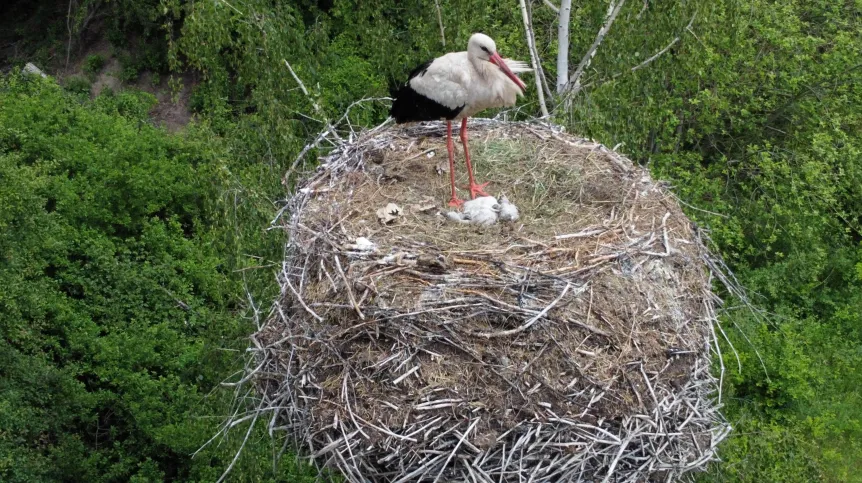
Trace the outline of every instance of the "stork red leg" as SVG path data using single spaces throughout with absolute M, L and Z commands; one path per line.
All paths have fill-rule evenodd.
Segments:
M 460 207 L 465 202 L 457 198 L 456 192 L 455 179 L 454 150 L 454 142 L 452 136 L 452 128 L 451 121 L 447 121 L 447 147 L 449 159 L 450 185 L 451 184 L 452 197 L 449 202 L 449 206 L 454 207 Z
M 468 170 L 469 182 L 469 190 L 471 195 L 471 199 L 475 199 L 477 195 L 484 196 L 490 196 L 482 189 L 490 183 L 488 182 L 481 184 L 476 184 L 473 173 L 468 147 L 467 122 L 467 118 L 462 119 L 460 136 L 464 148 L 465 158 Z

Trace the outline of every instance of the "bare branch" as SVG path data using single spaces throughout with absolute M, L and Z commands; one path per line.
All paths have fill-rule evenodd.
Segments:
M 473 335 L 489 339 L 499 337 L 504 337 L 516 334 L 522 332 L 532 326 L 537 321 L 546 315 L 568 292 L 571 287 L 571 283 L 567 283 L 560 295 L 540 312 L 523 325 L 517 328 L 498 332 L 482 332 L 474 333 Z
M 542 84 L 546 98 L 550 98 L 554 96 L 554 91 L 550 87 L 547 80 L 547 76 L 541 63 L 541 58 L 538 54 L 538 47 L 536 44 L 537 52 L 537 57 L 539 61 L 538 68 L 539 66 L 539 71 L 538 71 Z M 527 3 L 527 7 L 530 23 L 529 21 L 530 27 L 535 32 L 532 21 L 532 2 Z M 534 45 L 536 43 L 534 37 Z
M 442 18 L 441 8 L 439 2 L 439 0 L 435 0 L 435 3 L 440 31 L 441 36 L 442 46 L 445 47 L 446 45 L 445 32 L 444 34 L 445 29 Z
M 581 61 L 569 80 L 566 90 L 572 90 L 575 95 L 580 89 L 580 85 L 579 80 L 583 73 L 590 63 L 611 27 L 624 4 L 626 0 L 619 0 L 616 4 L 613 0 L 609 6 L 605 21 L 598 33 L 593 43 Z
M 636 20 L 639 20 L 647 9 L 649 4 L 649 0 L 644 0 L 642 8 L 639 12 L 636 17 Z
M 282 60 L 295 80 L 301 89 L 304 95 L 311 101 L 312 105 L 317 113 L 325 118 L 325 115 L 319 105 L 311 96 L 309 92 L 302 81 L 297 75 L 288 62 L 284 59 Z
M 241 15 L 244 15 L 244 13 L 235 7 L 226 0 L 219 0 L 223 3 L 229 7 L 233 10 Z
M 545 74 L 545 72 L 543 68 L 541 68 L 539 72 L 541 82 L 544 89 L 544 92 L 547 97 L 551 97 L 554 95 L 554 91 L 551 90 L 547 82 L 547 78 Z
M 437 482 L 451 460 L 454 455 L 456 454 L 458 449 L 464 442 L 467 438 L 469 434 L 473 429 L 482 419 L 477 417 L 467 429 L 462 436 L 454 448 L 450 453 L 433 482 L 433 483 L 437 483 Z M 521 0 L 522 4 L 524 0 Z
M 67 16 L 67 29 L 68 33 L 67 52 L 65 66 L 68 69 L 71 48 L 72 36 L 71 17 L 73 0 L 69 0 Z
M 607 78 L 597 81 L 592 81 L 586 84 L 580 86 L 581 89 L 597 85 L 600 85 L 608 81 L 613 80 L 627 73 L 632 73 L 645 67 L 657 59 L 668 51 L 677 43 L 681 40 L 682 33 L 669 42 L 668 44 L 659 51 L 641 63 L 623 72 L 618 72 Z M 691 31 L 691 27 L 696 17 L 697 11 L 695 13 L 684 30 L 688 31 L 694 35 L 693 31 Z
M 535 75 L 535 80 L 543 119 L 549 117 L 540 78 L 541 74 L 540 60 L 535 45 L 535 41 L 530 19 L 527 10 L 525 0 L 520 0 L 520 4 L 528 45 L 530 51 L 532 64 Z
M 646 66 L 668 51 L 668 50 L 680 40 L 680 37 L 675 37 L 671 42 L 658 52 L 641 63 L 636 66 L 631 68 L 630 72 L 634 72 Z
M 261 412 L 261 408 L 258 407 L 251 422 L 242 442 L 239 448 L 236 452 L 231 462 L 217 481 L 217 483 L 222 483 L 233 468 L 238 460 L 250 436 L 258 418 Z M 260 404 L 263 405 L 263 399 Z
M 543 0 L 544 4 L 550 8 L 556 13 L 560 13 L 561 9 L 560 7 L 556 7 L 553 3 L 548 0 Z M 567 3 L 565 2 L 567 1 L 570 3 L 570 0 L 565 0 L 563 0 L 563 3 Z
M 665 53 L 675 44 L 680 41 L 681 37 L 679 35 L 673 39 L 673 40 L 657 53 L 650 57 L 640 64 L 630 69 L 632 73 L 644 67 L 655 60 L 659 57 Z M 695 19 L 697 12 L 695 12 L 690 21 L 684 30 L 689 30 Z

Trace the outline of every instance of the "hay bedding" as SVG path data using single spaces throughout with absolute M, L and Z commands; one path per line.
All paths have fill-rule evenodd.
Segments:
M 549 126 L 476 120 L 471 123 L 471 152 L 479 181 L 490 180 L 493 193 L 503 191 L 522 211 L 518 222 L 484 227 L 455 223 L 442 216 L 449 193 L 444 125 L 435 123 L 376 130 L 335 148 L 289 203 L 285 229 L 291 239 L 281 275 L 282 293 L 266 326 L 254 337 L 264 357 L 257 385 L 271 406 L 278 408 L 278 422 L 320 466 L 337 468 L 350 481 L 641 481 L 648 478 L 670 480 L 706 465 L 729 430 L 718 412 L 716 380 L 708 373 L 713 299 L 701 241 L 675 201 L 649 174 L 600 144 L 567 136 Z M 382 225 L 376 212 L 391 202 L 401 208 L 394 220 Z M 460 149 L 456 161 L 460 186 L 467 184 Z

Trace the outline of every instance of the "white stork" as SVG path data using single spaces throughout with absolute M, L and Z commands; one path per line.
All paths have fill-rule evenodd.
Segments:
M 469 191 L 473 200 L 477 195 L 488 196 L 482 189 L 489 183 L 477 184 L 474 178 L 467 143 L 467 118 L 485 109 L 514 106 L 518 95 L 523 95 L 526 86 L 514 72 L 532 72 L 524 62 L 502 58 L 497 52 L 495 42 L 486 35 L 477 32 L 470 37 L 467 51 L 449 53 L 425 63 L 412 71 L 408 80 L 395 95 L 390 114 L 398 123 L 447 119 L 447 144 L 449 159 L 452 196 L 449 206 L 460 206 L 464 203 L 456 196 L 454 165 L 454 145 L 452 137 L 452 120 L 461 120 L 460 136 L 463 146 L 469 178 Z

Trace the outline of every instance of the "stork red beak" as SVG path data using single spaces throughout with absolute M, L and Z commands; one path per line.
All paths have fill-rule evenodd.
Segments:
M 526 91 L 526 86 L 511 70 L 506 64 L 500 55 L 496 52 L 490 56 L 489 61 L 499 67 L 507 77 L 509 77 L 522 91 Z

